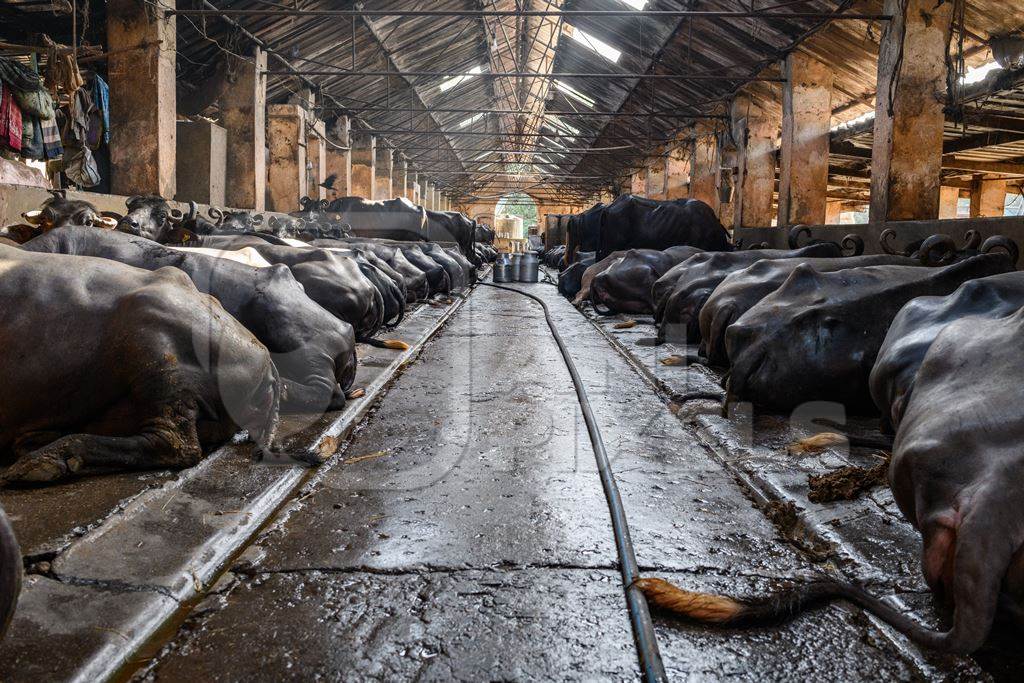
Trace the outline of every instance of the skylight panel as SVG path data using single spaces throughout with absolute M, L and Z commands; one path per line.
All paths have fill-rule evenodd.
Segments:
M 563 132 L 573 135 L 580 135 L 580 130 L 566 123 L 560 118 L 554 115 L 549 114 L 546 118 L 555 126 Z
M 476 77 L 474 76 L 483 72 L 483 66 L 478 65 L 468 70 L 465 74 L 454 76 L 442 82 L 439 86 L 439 90 L 442 92 L 446 92 L 462 83 Z
M 478 113 L 464 120 L 459 124 L 459 128 L 465 128 L 482 119 L 487 115 L 484 113 Z
M 473 158 L 473 161 L 479 161 L 484 159 L 490 155 L 491 153 L 490 151 L 486 151 L 482 153 Z
M 589 108 L 595 108 L 596 101 L 589 97 L 562 81 L 556 79 L 554 82 L 557 89 Z
M 646 7 L 648 0 L 620 0 L 625 4 L 634 9 L 638 10 L 642 10 Z
M 593 36 L 569 24 L 565 24 L 563 31 L 568 34 L 570 38 L 599 54 L 614 63 L 617 63 L 622 54 L 621 51 Z
M 968 68 L 961 82 L 964 84 L 972 84 L 984 80 L 990 72 L 1001 68 L 997 62 L 993 61 L 977 67 Z

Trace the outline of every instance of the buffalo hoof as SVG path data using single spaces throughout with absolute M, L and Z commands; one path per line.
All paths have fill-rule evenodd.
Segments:
M 55 482 L 79 471 L 82 465 L 82 458 L 76 455 L 67 457 L 51 452 L 42 452 L 28 455 L 18 460 L 6 470 L 0 478 L 0 488 L 11 484 L 31 484 Z

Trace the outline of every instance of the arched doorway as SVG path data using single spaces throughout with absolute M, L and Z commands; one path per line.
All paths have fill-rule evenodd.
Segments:
M 526 234 L 538 234 L 538 229 L 540 218 L 536 202 L 531 196 L 523 192 L 516 191 L 503 195 L 499 200 L 495 208 L 495 219 L 502 216 L 516 216 L 522 219 Z

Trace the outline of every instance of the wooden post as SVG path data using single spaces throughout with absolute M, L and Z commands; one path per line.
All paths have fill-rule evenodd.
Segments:
M 333 144 L 327 146 L 326 153 L 326 176 L 334 175 L 333 190 L 328 191 L 327 199 L 334 199 L 352 195 L 352 175 L 350 121 L 347 116 L 339 116 L 327 131 L 328 140 Z
M 220 100 L 220 108 L 227 139 L 226 187 L 225 200 L 230 207 L 242 209 L 264 210 L 267 178 L 266 165 L 266 54 L 261 50 L 255 47 L 251 61 L 238 59 L 233 66 L 235 80 L 228 85 Z
M 652 199 L 663 200 L 666 198 L 666 157 L 659 156 L 651 159 L 646 169 L 646 196 Z
M 977 179 L 972 183 L 971 196 L 971 210 L 970 214 L 971 218 L 982 217 L 1004 217 L 1007 189 L 1007 180 L 993 180 Z
M 270 153 L 270 164 L 268 170 L 269 210 L 286 213 L 297 210 L 299 206 L 299 198 L 307 195 L 306 176 L 307 178 L 304 115 L 302 108 L 296 104 L 276 104 L 269 107 L 268 122 Z
M 707 203 L 717 214 L 719 209 L 719 196 L 718 192 L 719 172 L 718 140 L 717 133 L 710 124 L 703 122 L 697 124 L 697 134 L 693 144 L 691 159 L 690 197 Z
M 779 225 L 822 224 L 826 219 L 829 149 L 834 73 L 830 67 L 803 53 L 794 52 L 786 59 L 786 78 L 783 93 L 782 141 L 780 154 Z
M 393 198 L 393 182 L 394 150 L 383 145 L 379 145 L 376 152 L 376 164 L 375 173 L 376 193 L 375 198 L 381 200 L 389 200 Z
M 939 213 L 946 79 L 946 51 L 950 33 L 953 3 L 930 0 L 885 0 L 883 12 L 893 16 L 882 36 L 879 52 L 874 140 L 871 169 L 871 222 L 936 219 Z
M 326 127 L 324 121 L 317 119 L 313 112 L 314 98 L 311 92 L 308 101 L 308 106 L 305 112 L 306 120 L 307 193 L 309 197 L 322 200 L 327 198 L 327 190 L 320 185 L 326 180 Z
M 826 201 L 826 213 L 824 221 L 824 224 L 829 225 L 838 224 L 844 207 L 842 201 Z
M 940 206 L 939 219 L 955 219 L 958 215 L 958 208 L 960 196 L 960 188 L 943 186 L 940 190 Z
M 111 189 L 115 194 L 157 194 L 170 199 L 176 196 L 176 22 L 165 13 L 176 8 L 176 0 L 170 0 L 154 6 L 134 0 L 110 0 L 107 5 L 108 74 L 110 90 L 110 143 Z M 147 48 L 133 49 L 145 43 L 150 43 Z
M 357 132 L 352 134 L 351 166 L 352 180 L 351 190 L 353 195 L 372 200 L 376 198 L 376 138 L 372 135 Z
M 775 140 L 781 124 L 748 97 L 740 95 L 735 99 L 732 109 L 733 135 L 738 147 L 736 155 L 737 175 L 733 199 L 734 227 L 770 227 L 775 216 L 773 206 L 775 186 Z

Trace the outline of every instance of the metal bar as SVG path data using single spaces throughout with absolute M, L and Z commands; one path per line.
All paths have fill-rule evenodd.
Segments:
M 606 17 L 716 19 L 779 19 L 784 20 L 807 19 L 822 19 L 872 21 L 890 21 L 893 15 L 872 13 L 799 12 L 725 11 L 667 10 L 598 10 L 594 11 L 574 10 L 418 10 L 386 9 L 314 10 L 253 8 L 249 9 L 175 9 L 166 11 L 168 15 L 201 16 L 313 17 L 411 17 L 430 18 L 453 17 L 477 18 L 490 17 L 559 17 L 566 19 L 577 17 L 591 19 Z
M 729 80 L 786 83 L 787 79 L 780 76 L 755 76 L 736 74 L 732 75 L 703 73 L 699 74 L 629 73 L 591 73 L 581 72 L 541 74 L 533 72 L 483 72 L 479 73 L 465 72 L 429 71 L 400 72 L 374 71 L 311 70 L 276 69 L 268 69 L 265 74 L 273 76 L 315 76 L 384 78 L 397 76 L 405 78 L 449 78 L 464 77 L 518 78 L 552 79 L 583 78 L 638 79 L 697 81 L 718 81 Z
M 585 137 L 586 132 L 578 134 L 560 133 L 546 133 L 542 132 L 532 133 L 484 131 L 445 130 L 425 131 L 403 129 L 389 129 L 359 129 L 359 132 L 364 134 L 383 135 L 398 134 L 416 136 L 425 136 L 429 135 L 440 136 L 454 135 L 496 137 L 535 137 L 579 139 Z M 636 136 L 605 136 L 604 139 L 615 140 L 636 141 Z M 655 138 L 655 142 L 668 142 L 675 138 Z M 555 148 L 556 152 L 561 151 Z
M 437 108 L 421 109 L 413 107 L 370 107 L 316 106 L 315 110 L 324 112 L 331 111 L 386 113 L 420 113 L 424 114 L 439 113 L 470 114 L 505 114 L 518 115 L 533 114 L 531 110 L 522 109 L 512 110 L 477 108 Z M 630 113 L 626 112 L 596 111 L 579 112 L 573 111 L 547 111 L 544 113 L 562 117 L 628 117 L 643 118 L 650 117 L 706 119 L 729 119 L 724 115 L 714 115 L 675 111 Z

